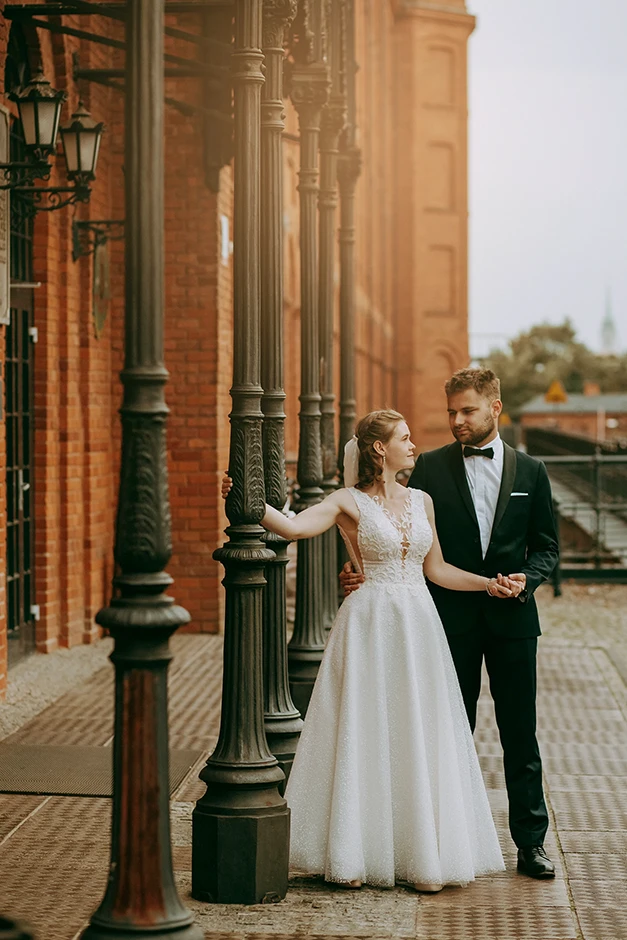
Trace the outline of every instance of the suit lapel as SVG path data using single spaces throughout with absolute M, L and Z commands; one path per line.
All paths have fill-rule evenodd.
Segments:
M 516 473 L 516 466 L 517 462 L 516 451 L 503 441 L 503 471 L 492 530 L 492 534 L 495 533 L 507 507 L 513 487 Z
M 449 461 L 453 477 L 457 486 L 464 504 L 476 526 L 479 527 L 477 518 L 472 498 L 465 473 L 463 461 L 462 446 L 458 443 L 454 443 L 449 450 Z

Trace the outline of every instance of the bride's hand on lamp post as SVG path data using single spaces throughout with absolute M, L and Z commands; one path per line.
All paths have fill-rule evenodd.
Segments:
M 226 470 L 221 482 L 221 496 L 225 501 L 229 493 L 232 488 L 233 484 L 232 478 L 229 477 Z

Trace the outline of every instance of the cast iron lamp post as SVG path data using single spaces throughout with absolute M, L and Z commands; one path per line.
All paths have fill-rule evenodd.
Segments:
M 136 940 L 142 936 L 172 940 L 202 940 L 203 933 L 178 897 L 172 870 L 169 815 L 167 673 L 170 660 L 169 638 L 179 626 L 189 621 L 189 614 L 165 593 L 172 581 L 164 569 L 171 555 L 171 542 L 165 428 L 167 412 L 163 391 L 168 375 L 164 365 L 163 148 L 163 50 L 164 0 L 127 0 L 126 13 L 125 191 L 127 238 L 125 244 L 125 355 L 123 372 L 122 447 L 115 557 L 119 572 L 114 579 L 114 598 L 95 618 L 115 637 L 113 660 L 116 678 L 110 873 L 104 897 L 83 936 L 87 940 Z
M 323 499 L 323 474 L 320 432 L 320 386 L 318 260 L 317 230 L 318 158 L 321 112 L 328 98 L 330 84 L 325 56 L 324 39 L 325 11 L 324 0 L 300 0 L 298 14 L 292 30 L 292 49 L 295 63 L 292 69 L 290 93 L 299 118 L 300 144 L 299 195 L 300 199 L 301 323 L 301 357 L 300 430 L 297 474 L 299 486 L 297 509 L 303 510 Z M 293 701 L 302 715 L 306 712 L 325 644 L 325 624 L 323 538 L 298 540 L 298 551 L 295 626 L 288 650 L 290 683 Z
M 296 0 L 263 0 L 263 51 L 265 59 L 265 82 L 262 93 L 261 118 L 261 383 L 264 390 L 261 405 L 264 414 L 263 429 L 263 453 L 266 502 L 280 511 L 284 508 L 287 498 L 287 488 L 285 475 L 283 329 L 283 169 L 282 132 L 284 128 L 283 97 L 284 33 L 296 14 Z M 286 569 L 288 541 L 272 533 L 265 533 L 266 544 L 275 552 L 275 558 L 267 564 L 263 612 L 264 711 L 267 742 L 287 779 L 290 771 L 303 722 L 291 698 L 287 669 Z
M 192 834 L 192 894 L 196 899 L 214 902 L 252 904 L 283 899 L 288 889 L 289 811 L 279 789 L 285 777 L 265 738 L 262 663 L 262 636 L 264 568 L 275 556 L 265 544 L 260 522 L 265 513 L 260 366 L 260 124 L 262 75 L 262 0 L 234 0 L 235 44 L 232 58 L 234 94 L 234 309 L 234 349 L 229 474 L 234 482 L 226 502 L 228 542 L 213 555 L 224 564 L 226 593 L 222 706 L 218 744 L 199 776 L 208 787 L 194 808 Z
M 344 447 L 353 435 L 356 421 L 354 330 L 355 307 L 355 196 L 357 183 L 361 170 L 361 155 L 356 143 L 355 37 L 354 0 L 346 0 L 346 72 L 347 124 L 342 135 L 338 171 L 340 199 L 340 228 L 339 232 L 340 252 L 340 423 L 338 464 L 343 474 Z
M 345 0 L 333 0 L 329 5 L 327 20 L 328 40 L 328 54 L 331 82 L 330 97 L 322 112 L 320 143 L 320 165 L 319 221 L 320 225 L 319 298 L 321 420 L 321 438 L 323 473 L 322 486 L 325 496 L 337 489 L 337 457 L 335 443 L 334 347 L 335 271 L 337 188 L 337 172 L 339 137 L 346 121 L 346 105 L 344 64 L 345 42 Z M 338 544 L 337 533 L 334 527 L 323 535 L 324 561 L 323 585 L 326 627 L 330 627 L 337 611 L 338 601 Z

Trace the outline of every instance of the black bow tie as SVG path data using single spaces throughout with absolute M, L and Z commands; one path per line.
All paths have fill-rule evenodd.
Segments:
M 464 458 L 478 456 L 493 459 L 494 455 L 494 449 L 490 447 L 483 449 L 477 448 L 467 445 L 463 449 L 463 454 Z

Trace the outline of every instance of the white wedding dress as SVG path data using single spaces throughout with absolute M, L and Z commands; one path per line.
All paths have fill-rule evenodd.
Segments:
M 397 881 L 464 885 L 480 874 L 503 870 L 504 865 L 459 686 L 442 624 L 424 580 L 422 563 L 433 541 L 421 491 L 409 489 L 403 517 L 396 519 L 375 499 L 351 487 L 360 514 L 358 537 L 366 581 L 344 601 L 335 620 L 314 688 L 286 792 L 291 812 L 290 869 L 303 873 L 321 874 L 334 883 L 358 880 L 372 885 L 391 886 Z

